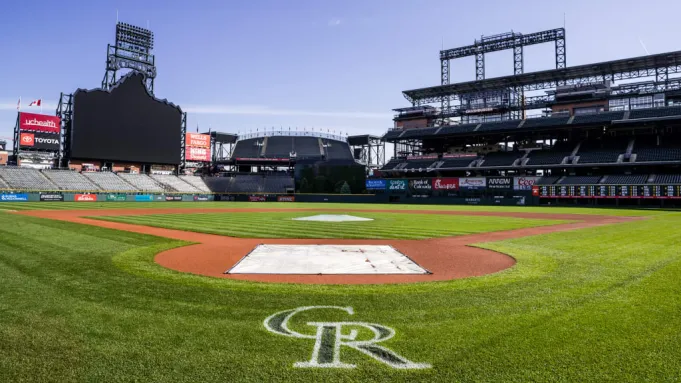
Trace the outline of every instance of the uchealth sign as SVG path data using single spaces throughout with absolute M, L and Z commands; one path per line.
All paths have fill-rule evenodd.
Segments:
M 533 176 L 527 176 L 525 177 L 514 177 L 513 186 L 513 190 L 528 190 L 526 191 L 532 190 L 532 188 L 537 182 L 541 177 Z
M 186 161 L 193 161 L 210 162 L 210 148 L 194 147 L 186 147 L 185 156 Z
M 472 189 L 485 188 L 486 186 L 486 179 L 481 177 L 475 177 L 473 178 L 469 177 L 467 178 L 459 178 L 459 187 L 461 188 Z
M 74 197 L 74 201 L 77 202 L 96 202 L 97 200 L 97 195 L 95 194 L 75 194 Z
M 52 116 L 39 114 L 20 112 L 19 117 L 20 130 L 25 131 L 42 132 L 46 133 L 59 134 L 61 130 L 60 123 L 60 118 L 57 116 Z
M 186 135 L 185 146 L 189 147 L 202 148 L 209 148 L 211 140 L 209 135 L 194 133 L 187 133 Z
M 60 147 L 59 134 L 39 133 L 20 132 L 20 148 L 30 148 L 42 150 L 59 151 Z
M 459 178 L 434 178 L 433 181 L 433 190 L 458 190 L 459 186 Z
M 488 189 L 503 190 L 512 190 L 513 186 L 513 177 L 487 177 L 487 185 Z

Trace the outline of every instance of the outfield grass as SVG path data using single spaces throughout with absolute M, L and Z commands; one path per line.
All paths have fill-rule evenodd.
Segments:
M 681 214 L 663 213 L 642 221 L 506 241 L 482 246 L 513 255 L 519 263 L 507 271 L 484 277 L 414 285 L 359 286 L 318 286 L 263 284 L 182 274 L 153 264 L 153 255 L 183 243 L 171 240 L 0 212 L 0 381 L 182 381 L 186 382 L 279 381 L 402 381 L 406 382 L 515 381 L 671 382 L 681 380 Z M 395 371 L 352 350 L 342 350 L 342 362 L 358 364 L 356 369 L 295 369 L 292 364 L 310 358 L 314 341 L 277 336 L 264 330 L 263 319 L 276 312 L 306 305 L 352 306 L 357 314 L 349 316 L 330 310 L 306 313 L 291 325 L 301 331 L 311 331 L 307 321 L 357 320 L 382 324 L 396 329 L 397 335 L 384 345 L 413 361 L 433 364 L 433 369 L 417 371 Z
M 651 208 L 645 209 L 620 209 L 612 207 L 594 208 L 577 207 L 513 206 L 451 205 L 403 204 L 372 204 L 350 203 L 330 203 L 250 202 L 94 202 L 90 203 L 64 202 L 0 202 L 0 210 L 20 211 L 25 210 L 65 210 L 88 209 L 123 209 L 152 208 L 213 209 L 217 208 L 238 209 L 269 209 L 344 210 L 375 210 L 398 211 L 412 210 L 433 211 L 482 211 L 543 213 L 552 214 L 577 214 L 623 216 L 646 216 L 664 213 L 663 210 Z
M 322 213 L 311 211 L 293 213 L 285 212 L 216 213 L 134 215 L 88 217 L 102 220 L 165 228 L 245 238 L 336 238 L 359 239 L 422 239 L 452 236 L 551 225 L 569 222 L 564 220 L 525 219 L 508 217 L 468 216 L 385 213 L 353 213 L 354 216 L 373 219 L 373 221 L 355 222 L 332 222 L 298 221 L 292 218 L 306 217 Z

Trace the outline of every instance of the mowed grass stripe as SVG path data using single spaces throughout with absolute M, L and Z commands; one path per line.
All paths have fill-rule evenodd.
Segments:
M 374 239 L 420 239 L 449 236 L 559 224 L 568 221 L 525 219 L 508 217 L 466 216 L 384 213 L 352 213 L 356 216 L 373 219 L 373 221 L 357 222 L 332 222 L 298 221 L 292 219 L 319 214 L 315 212 L 303 212 L 297 213 L 279 212 L 235 213 L 164 214 L 136 216 L 98 216 L 93 218 L 103 220 L 181 230 L 248 238 L 342 238 L 357 239 L 361 238 Z

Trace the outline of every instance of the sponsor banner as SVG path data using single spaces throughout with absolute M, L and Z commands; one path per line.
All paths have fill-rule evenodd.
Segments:
M 20 194 L 0 194 L 0 201 L 5 202 L 27 202 L 28 200 L 28 194 L 22 193 Z
M 436 155 L 425 155 L 421 156 L 408 156 L 407 159 L 409 160 L 432 159 L 436 159 L 439 157 Z
M 96 202 L 97 200 L 97 195 L 95 194 L 75 194 L 74 197 L 74 201 L 77 202 Z
M 182 201 L 182 196 L 165 196 L 165 201 Z
M 399 179 L 395 180 L 388 180 L 388 190 L 395 191 L 406 191 L 407 189 L 408 181 L 403 179 Z
M 154 201 L 154 197 L 151 195 L 136 195 L 135 194 L 134 199 L 136 202 L 152 202 Z
M 295 202 L 295 196 L 278 196 L 277 199 L 278 202 Z
M 488 189 L 505 190 L 509 190 L 513 189 L 513 181 L 514 181 L 512 177 L 487 177 L 487 185 Z
M 193 161 L 210 162 L 210 148 L 192 147 L 186 147 L 185 156 L 186 161 Z
M 287 158 L 256 158 L 244 157 L 240 157 L 235 159 L 238 161 L 245 161 L 243 162 L 252 161 L 259 161 L 278 162 L 287 162 L 291 161 Z
M 409 188 L 413 191 L 428 191 L 432 190 L 432 186 L 431 179 L 411 179 L 413 180 L 409 180 Z
M 41 193 L 40 196 L 40 201 L 64 201 L 64 197 L 62 194 L 48 193 Z
M 477 158 L 477 154 L 473 153 L 460 153 L 458 154 L 445 154 L 444 153 L 443 158 Z
M 151 196 L 151 199 L 157 201 L 165 201 L 165 196 L 163 195 L 154 195 L 156 196 Z
M 262 196 L 249 196 L 248 202 L 265 202 L 266 200 L 266 198 Z
M 118 194 L 108 194 L 106 197 L 106 201 L 115 202 L 125 202 L 126 200 L 126 195 Z
M 201 134 L 195 133 L 186 133 L 185 146 L 189 147 L 204 148 L 209 148 L 211 141 L 210 135 Z
M 539 196 L 540 196 L 539 187 L 540 186 L 534 185 L 532 187 L 532 195 L 536 197 Z
M 513 188 L 515 190 L 532 190 L 532 188 L 541 177 L 531 176 L 528 176 L 524 177 L 514 177 Z
M 377 190 L 375 189 L 385 190 L 386 188 L 386 180 L 384 179 L 367 179 L 365 183 L 366 187 L 366 189 L 371 190 Z
M 468 177 L 469 178 L 459 178 L 459 186 L 460 188 L 471 189 L 475 189 L 482 188 L 486 187 L 486 179 L 481 177 L 476 177 L 472 178 Z
M 59 151 L 60 147 L 60 137 L 61 136 L 47 133 L 38 133 L 20 132 L 20 144 L 21 148 L 30 148 L 44 150 L 55 151 Z
M 434 178 L 433 181 L 433 190 L 458 190 L 459 186 L 459 178 Z
M 43 115 L 39 114 L 21 112 L 19 113 L 20 129 L 22 131 L 28 131 L 58 134 L 61 132 L 60 123 L 60 118 L 56 116 Z
M 209 201 L 209 197 L 207 196 L 194 196 L 193 199 L 195 201 Z

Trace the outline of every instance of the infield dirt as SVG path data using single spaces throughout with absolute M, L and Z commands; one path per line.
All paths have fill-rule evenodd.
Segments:
M 294 239 L 258 239 L 238 238 L 90 219 L 85 217 L 106 216 L 223 212 L 298 212 L 308 210 L 318 212 L 338 212 L 338 210 L 310 209 L 181 209 L 128 209 L 25 211 L 16 214 L 84 224 L 198 243 L 159 253 L 154 260 L 161 266 L 183 272 L 215 277 L 264 282 L 318 284 L 365 284 L 406 283 L 448 280 L 490 274 L 509 268 L 515 264 L 515 260 L 507 255 L 471 246 L 475 244 L 625 222 L 638 218 L 566 214 L 447 211 L 400 211 L 399 214 L 421 214 L 506 217 L 534 219 L 570 220 L 575 222 L 556 225 L 423 240 Z M 433 274 L 424 275 L 331 275 L 223 274 L 259 244 L 322 244 L 391 245 Z M 349 210 L 343 212 L 356 212 L 386 213 L 386 210 Z

